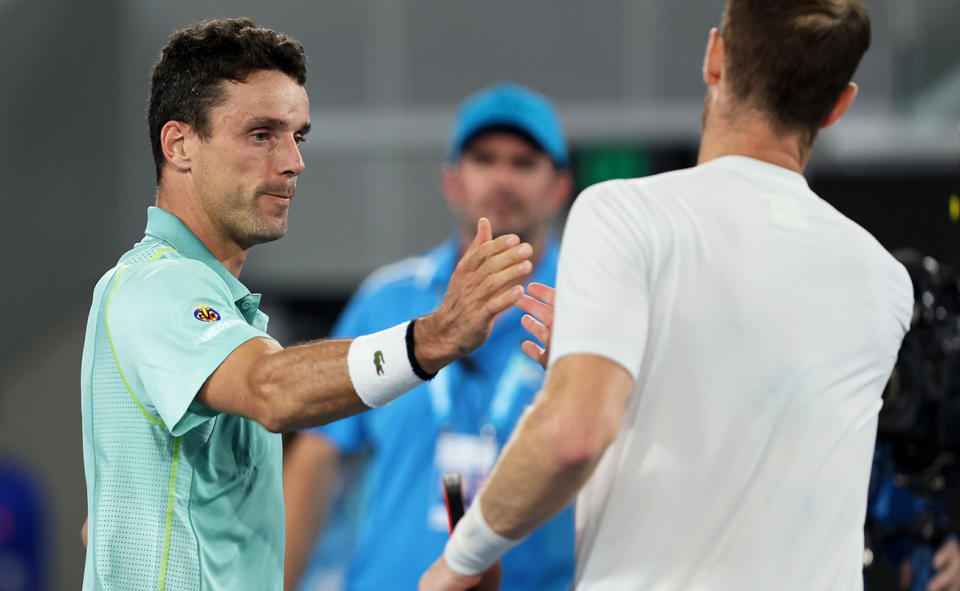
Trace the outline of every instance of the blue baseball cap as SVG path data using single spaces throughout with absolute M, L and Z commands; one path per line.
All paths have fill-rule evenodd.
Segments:
M 447 152 L 447 162 L 457 162 L 464 146 L 479 133 L 489 128 L 514 128 L 528 136 L 561 168 L 569 167 L 569 159 L 564 135 L 559 118 L 551 101 L 542 95 L 518 84 L 507 82 L 501 82 L 481 90 L 465 99 L 460 105 L 451 135 Z

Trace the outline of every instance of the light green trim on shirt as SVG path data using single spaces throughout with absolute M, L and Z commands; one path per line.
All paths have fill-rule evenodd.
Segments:
M 118 272 L 114 286 L 108 298 L 104 316 L 104 321 L 111 350 L 116 367 L 120 377 L 128 392 L 138 408 L 145 417 L 150 421 L 158 425 L 166 427 L 164 421 L 160 418 L 154 416 L 147 411 L 134 392 L 122 370 L 118 359 L 115 346 L 110 332 L 109 321 L 109 311 L 113 296 L 119 285 L 120 279 L 123 273 L 130 266 L 125 266 Z M 164 253 L 169 251 L 176 252 L 174 248 L 163 248 L 153 255 L 147 262 L 155 261 Z
M 171 539 L 172 521 L 174 509 L 175 493 L 175 486 L 179 460 L 181 441 L 182 437 L 175 437 L 174 442 L 173 455 L 170 475 L 169 480 L 169 489 L 163 550 L 161 561 L 161 567 L 158 591 L 164 591 L 165 587 L 170 547 Z

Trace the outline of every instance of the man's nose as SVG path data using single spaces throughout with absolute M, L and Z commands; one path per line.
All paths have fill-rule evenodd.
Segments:
M 282 148 L 281 163 L 283 169 L 281 174 L 292 176 L 297 176 L 305 170 L 305 164 L 300 151 L 300 146 L 294 137 L 291 136 L 284 139 Z

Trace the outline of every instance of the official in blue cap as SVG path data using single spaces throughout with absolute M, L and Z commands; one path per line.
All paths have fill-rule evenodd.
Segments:
M 523 411 L 542 386 L 543 370 L 522 353 L 521 344 L 529 336 L 521 326 L 522 313 L 516 308 L 497 316 L 489 341 L 469 357 L 442 370 L 435 379 L 392 404 L 303 434 L 293 442 L 285 459 L 285 498 L 287 510 L 287 589 L 306 589 L 331 576 L 330 558 L 350 541 L 326 537 L 317 545 L 317 525 L 337 476 L 338 460 L 372 449 L 363 474 L 365 496 L 355 548 L 346 568 L 345 590 L 415 589 L 420 575 L 441 551 L 449 535 L 440 475 L 457 471 L 463 476 L 468 502 L 477 491 Z M 560 119 L 548 98 L 516 83 L 494 84 L 465 99 L 456 114 L 441 175 L 442 189 L 459 225 L 446 241 L 428 251 L 375 271 L 353 296 L 334 329 L 333 336 L 345 337 L 389 325 L 397 317 L 424 314 L 442 297 L 459 256 L 471 238 L 479 216 L 489 218 L 494 234 L 517 233 L 533 250 L 531 272 L 521 283 L 554 284 L 559 246 L 550 224 L 567 202 L 572 188 L 569 159 Z M 567 509 L 503 558 L 503 589 L 569 590 L 573 577 L 574 537 L 572 509 Z M 333 537 L 341 521 L 332 515 Z M 320 554 L 309 555 L 313 547 L 321 548 Z
M 544 96 L 521 85 L 509 82 L 500 82 L 471 95 L 460 105 L 448 148 L 447 160 L 454 163 L 459 159 L 463 147 L 478 134 L 492 128 L 512 129 L 524 136 L 552 158 L 559 168 L 569 168 L 569 160 L 564 133 L 558 116 L 550 100 Z

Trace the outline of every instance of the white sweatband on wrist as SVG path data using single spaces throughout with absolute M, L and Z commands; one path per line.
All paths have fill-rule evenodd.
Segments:
M 464 575 L 476 575 L 484 572 L 504 554 L 522 541 L 505 538 L 492 530 L 483 517 L 478 498 L 460 520 L 445 547 L 443 555 L 448 566 L 457 573 Z
M 406 322 L 376 333 L 355 338 L 349 348 L 347 358 L 350 379 L 358 396 L 366 405 L 373 408 L 383 406 L 399 396 L 424 382 L 415 372 L 409 359 L 412 354 L 412 346 L 408 355 L 408 326 L 412 322 Z

